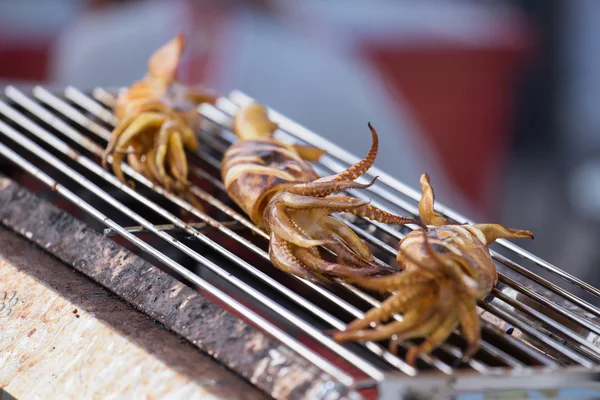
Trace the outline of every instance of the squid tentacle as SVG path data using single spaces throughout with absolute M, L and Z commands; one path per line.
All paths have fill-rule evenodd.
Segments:
M 158 176 L 159 182 L 164 182 L 167 176 L 167 173 L 165 167 L 165 163 L 168 147 L 168 139 L 169 135 L 174 127 L 172 123 L 164 123 L 161 127 L 159 132 L 155 140 L 154 150 L 155 156 L 154 158 L 156 167 L 158 171 Z
M 311 236 L 319 239 L 332 241 L 323 245 L 337 255 L 337 264 L 343 264 L 350 265 L 355 268 L 379 268 L 382 272 L 394 272 L 398 270 L 390 266 L 376 262 L 368 246 L 358 238 L 358 236 L 349 228 L 331 216 L 325 216 L 321 218 L 317 218 L 317 223 L 318 229 L 311 225 Z M 299 227 L 303 233 L 306 231 Z
M 276 267 L 284 271 L 315 283 L 321 283 L 322 281 L 319 276 L 310 271 L 303 263 L 299 261 L 293 253 L 289 243 L 279 238 L 274 234 L 272 233 L 270 238 L 269 247 L 269 251 L 270 259 Z
M 333 212 L 342 212 L 364 206 L 369 203 L 368 202 L 351 197 L 341 196 L 331 196 L 324 198 L 318 198 L 293 194 L 286 191 L 277 199 L 283 204 L 292 209 L 324 209 Z
M 144 132 L 146 130 L 159 128 L 165 122 L 166 118 L 165 116 L 159 113 L 151 112 L 147 112 L 139 115 L 132 122 L 123 132 L 118 139 L 116 143 L 116 149 L 125 149 L 132 139 Z
M 388 224 L 395 224 L 399 225 L 412 224 L 421 225 L 421 223 L 414 219 L 405 217 L 401 217 L 378 208 L 367 204 L 360 207 L 355 208 L 348 212 L 376 221 Z
M 108 156 L 114 152 L 118 140 L 125 130 L 138 116 L 130 116 L 119 123 L 113 131 L 106 148 L 102 156 L 102 164 L 104 168 L 107 168 L 107 162 Z
M 368 260 L 360 256 L 344 243 L 334 243 L 332 244 L 327 244 L 326 247 L 329 248 L 337 254 L 337 263 L 343 263 L 348 262 L 352 265 L 359 267 L 366 267 L 374 265 L 379 265 L 373 260 Z M 381 265 L 381 267 L 392 272 L 396 270 L 395 269 L 386 265 Z
M 334 339 L 340 342 L 354 340 L 381 340 L 394 337 L 390 343 L 390 351 L 395 354 L 397 346 L 401 341 L 424 336 L 428 336 L 425 342 L 418 346 L 411 347 L 407 355 L 406 360 L 409 365 L 414 365 L 418 355 L 429 353 L 449 336 L 458 323 L 456 312 L 451 310 L 450 306 L 456 298 L 452 281 L 438 283 L 434 281 L 428 285 L 414 286 L 403 292 L 399 292 L 384 301 L 381 308 L 369 312 L 368 320 L 358 320 L 349 325 L 346 331 L 333 333 Z M 405 311 L 402 321 L 394 321 L 372 329 L 364 329 L 367 325 L 380 319 L 387 318 L 399 311 Z
M 430 296 L 425 296 L 422 301 L 419 308 L 412 308 L 405 313 L 402 321 L 394 321 L 372 329 L 360 329 L 340 331 L 333 334 L 334 339 L 339 342 L 362 340 L 367 341 L 377 341 L 386 339 L 394 335 L 411 335 L 411 333 L 420 333 L 423 326 L 430 316 L 437 317 L 432 312 L 432 306 L 435 299 Z
M 276 204 L 270 210 L 268 218 L 269 229 L 279 237 L 282 239 L 301 247 L 312 247 L 331 243 L 335 243 L 335 241 L 331 239 L 330 240 L 312 239 L 300 230 L 287 213 L 285 205 L 280 204 Z
M 372 253 L 368 246 L 359 238 L 355 232 L 346 225 L 331 216 L 327 216 L 319 220 L 318 224 L 326 231 L 326 234 L 332 233 L 337 236 L 354 252 L 365 260 L 372 261 L 373 257 Z
M 188 169 L 183 142 L 181 135 L 178 130 L 174 130 L 169 136 L 168 145 L 168 156 L 171 162 L 171 166 L 177 171 L 176 174 L 180 181 L 187 184 Z
M 142 174 L 147 178 L 148 178 L 145 167 L 138 154 L 134 153 L 130 153 L 128 154 L 127 155 L 127 160 L 130 166 L 137 172 Z
M 370 169 L 374 162 L 378 153 L 379 138 L 377 132 L 369 122 L 368 125 L 372 135 L 372 145 L 367 155 L 362 160 L 345 170 L 331 177 L 321 179 L 328 180 L 340 181 L 347 180 L 354 181 L 365 173 Z
M 394 334 L 390 341 L 388 350 L 396 356 L 398 347 L 401 342 L 406 340 L 430 335 L 439 325 L 444 315 L 440 313 L 437 313 L 427 320 L 426 320 L 419 326 L 414 329 L 407 331 L 402 331 Z M 416 356 L 425 352 L 417 351 L 413 359 L 409 358 L 407 353 L 407 364 L 415 366 Z M 409 355 L 410 353 L 411 349 L 409 349 Z
M 427 283 L 428 284 L 436 281 L 436 276 L 422 271 L 408 271 L 389 276 L 358 280 L 356 282 L 358 285 L 366 289 L 373 290 L 378 292 L 384 294 L 397 289 L 400 290 L 407 287 L 415 286 Z
M 469 296 L 463 296 L 458 303 L 460 315 L 460 322 L 461 330 L 467 342 L 467 346 L 463 354 L 466 359 L 472 357 L 477 351 L 479 347 L 481 339 L 480 334 L 480 324 L 479 315 L 477 314 L 475 301 Z
M 337 192 L 340 192 L 353 189 L 366 189 L 372 186 L 379 177 L 375 177 L 369 184 L 361 184 L 350 180 L 346 181 L 337 181 L 323 182 L 315 181 L 307 183 L 293 185 L 287 190 L 289 193 L 313 197 L 325 197 Z
M 398 291 L 383 302 L 380 308 L 373 308 L 366 313 L 364 318 L 353 321 L 347 328 L 348 331 L 360 330 L 366 328 L 372 324 L 379 324 L 388 320 L 395 314 L 399 312 L 402 312 L 409 307 L 412 302 L 419 296 L 421 296 L 426 292 L 432 290 L 425 285 L 422 284 L 409 287 L 402 291 Z
M 435 194 L 433 189 L 430 184 L 430 178 L 428 174 L 422 174 L 420 181 L 422 195 L 418 205 L 418 208 L 421 220 L 428 225 L 440 226 L 447 225 L 448 221 L 434 210 Z
M 360 268 L 355 268 L 342 264 L 329 262 L 305 248 L 301 247 L 293 247 L 293 253 L 297 259 L 312 270 L 320 274 L 335 277 L 339 277 L 351 280 L 358 277 L 362 277 L 379 273 L 383 270 L 379 265 L 371 265 Z
M 416 359 L 420 354 L 429 354 L 434 349 L 444 342 L 447 339 L 457 326 L 457 316 L 451 313 L 438 326 L 434 331 L 430 333 L 427 339 L 420 345 L 410 348 L 406 356 L 406 362 L 410 365 L 415 365 Z
M 384 273 L 388 274 L 398 271 L 396 269 L 385 264 L 379 263 L 374 260 L 367 260 L 361 257 L 354 252 L 344 243 L 335 243 L 331 244 L 327 244 L 324 246 L 337 254 L 337 264 L 351 265 L 354 268 L 365 268 L 367 269 L 374 268 L 378 269 L 380 273 Z
M 526 238 L 533 239 L 534 237 L 531 231 L 525 230 L 517 230 L 508 228 L 498 224 L 475 224 L 472 226 L 482 232 L 485 237 L 486 245 L 494 242 L 498 239 L 522 238 Z
M 125 158 L 123 153 L 117 152 L 113 154 L 113 158 L 112 162 L 113 172 L 118 179 L 122 182 L 126 182 L 129 186 L 133 187 L 134 183 L 131 181 L 126 180 L 126 179 L 123 172 L 122 171 L 121 164 L 124 159 Z

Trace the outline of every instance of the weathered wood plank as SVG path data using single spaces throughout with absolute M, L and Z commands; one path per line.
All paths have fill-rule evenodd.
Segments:
M 0 228 L 0 386 L 18 398 L 104 398 L 108 396 L 122 398 L 158 398 L 215 400 L 244 398 L 256 400 L 267 398 L 264 394 L 215 362 L 185 341 L 117 298 L 109 292 L 10 231 Z
M 325 383 L 333 380 L 329 375 L 315 367 L 290 349 L 242 321 L 167 274 L 87 226 L 53 205 L 39 198 L 13 181 L 0 175 L 0 222 L 24 236 L 64 262 L 91 278 L 164 325 L 249 380 L 255 385 L 276 398 L 320 399 L 333 394 L 336 398 L 359 397 L 357 393 L 338 392 Z

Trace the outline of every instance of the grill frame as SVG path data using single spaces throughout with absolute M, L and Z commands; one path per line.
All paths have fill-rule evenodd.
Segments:
M 27 122 L 23 121 L 13 112 L 14 108 L 7 104 L 7 99 L 28 110 L 58 131 L 92 150 L 99 145 L 95 142 L 76 139 L 80 130 L 94 134 L 105 140 L 110 132 L 98 122 L 113 123 L 115 117 L 103 106 L 110 105 L 114 92 L 98 88 L 92 92 L 95 99 L 72 87 L 66 88 L 64 95 L 70 104 L 54 94 L 40 87 L 35 87 L 30 97 L 13 87 L 7 87 L 6 92 L 6 99 L 0 102 L 0 113 L 13 121 L 32 128 Z M 571 302 L 582 309 L 576 313 L 548 298 L 544 292 L 537 292 L 507 276 L 502 276 L 500 282 L 507 286 L 503 289 L 496 289 L 495 296 L 504 298 L 505 304 L 511 305 L 511 298 L 510 290 L 502 291 L 508 288 L 531 297 L 560 315 L 568 318 L 580 327 L 593 331 L 597 339 L 600 328 L 586 316 L 585 311 L 593 313 L 595 317 L 600 317 L 600 309 L 537 275 L 493 250 L 495 260 L 533 280 L 548 290 L 554 291 L 556 296 L 562 296 L 565 302 Z M 234 91 L 228 97 L 220 98 L 215 107 L 203 104 L 198 110 L 206 119 L 208 125 L 201 135 L 202 147 L 222 152 L 226 148 L 225 141 L 232 138 L 232 133 L 227 131 L 232 114 L 237 106 L 249 103 L 251 98 L 240 92 Z M 328 148 L 328 155 L 315 167 L 320 174 L 339 171 L 359 159 L 274 111 L 270 109 L 270 115 L 280 126 L 279 137 L 287 141 L 296 141 L 321 147 Z M 418 200 L 420 193 L 409 187 L 395 180 L 383 172 L 373 168 L 365 176 L 380 176 L 379 181 L 370 191 L 370 197 L 376 198 L 372 203 L 389 211 L 403 214 L 416 212 L 416 206 L 407 200 L 394 194 L 393 190 L 412 200 Z M 502 248 L 512 251 L 565 280 L 597 296 L 600 294 L 598 290 L 507 241 L 499 241 Z M 56 148 L 62 148 L 64 155 L 82 163 L 81 165 L 124 192 L 128 192 L 127 187 L 116 182 L 114 176 L 103 170 L 99 169 L 96 163 L 73 152 L 71 146 L 65 147 L 52 138 L 54 134 L 46 132 Z M 431 378 L 445 383 L 444 374 L 453 376 L 470 375 L 469 371 L 454 370 L 450 364 L 434 355 L 423 357 L 422 362 L 437 370 L 440 376 Z M 532 369 L 491 343 L 484 342 L 484 351 L 501 356 L 511 368 L 501 368 L 505 371 L 522 371 Z M 406 377 L 417 374 L 400 359 L 392 356 L 376 344 L 367 344 L 368 350 L 383 356 L 387 363 L 403 371 Z M 528 328 L 521 317 L 512 320 L 513 324 L 552 347 L 565 350 L 564 346 L 550 338 L 538 328 Z M 392 247 L 354 221 L 345 221 L 368 241 L 373 242 L 389 254 L 395 253 Z M 77 199 L 61 189 L 61 185 L 55 182 L 41 171 L 30 168 L 30 172 L 35 172 L 46 184 L 72 200 Z M 401 232 L 381 224 L 373 223 L 376 232 L 398 239 L 404 237 Z M 466 223 L 472 222 L 464 217 L 451 211 L 442 205 L 436 205 L 437 210 L 455 222 Z M 201 188 L 196 188 L 195 194 L 212 205 L 222 208 L 224 204 Z M 470 362 L 470 368 L 484 374 L 496 374 L 498 369 L 489 367 L 475 359 Z M 387 378 L 398 380 L 397 373 L 386 372 L 381 374 L 372 369 L 368 374 L 375 382 L 384 382 Z M 595 361 L 599 360 L 600 350 L 580 335 L 574 334 L 569 338 L 587 347 L 596 354 Z M 343 322 L 334 315 L 319 311 L 318 307 L 313 307 L 312 311 L 334 325 L 343 326 Z M 226 214 L 242 225 L 261 235 L 257 228 L 248 226 L 248 222 L 245 217 L 235 214 L 235 210 L 228 210 Z M 597 371 L 597 364 L 586 363 L 582 356 L 568 347 L 567 355 L 579 361 L 591 371 Z M 214 167 L 218 167 L 218 159 L 211 154 L 201 149 L 198 156 L 201 160 Z M 200 240 L 210 243 L 202 232 L 180 223 L 180 227 Z M 445 344 L 442 351 L 458 360 L 461 351 L 453 344 Z M 170 202 L 185 207 L 189 207 L 180 199 L 157 188 L 157 192 Z M 114 222 L 110 222 L 111 227 L 121 235 L 135 242 L 137 238 Z M 345 288 L 356 293 L 369 303 L 377 305 L 378 300 L 345 284 Z M 300 282 L 311 290 L 336 301 L 336 297 L 307 282 Z M 479 305 L 496 314 L 507 314 L 505 309 L 483 302 Z M 206 178 L 217 187 L 219 182 L 204 171 L 192 168 L 192 172 L 202 178 Z M 220 225 L 218 221 L 212 220 L 196 210 L 187 209 L 197 217 L 214 226 Z M 146 221 L 146 229 L 169 240 L 164 230 L 158 231 L 150 221 Z M 71 104 L 76 104 L 97 117 L 100 121 L 91 121 Z M 346 379 L 343 372 L 333 374 L 341 382 L 351 387 L 356 381 Z M 355 316 L 360 316 L 362 311 L 349 302 L 345 309 Z M 0 144 L 11 128 L 0 122 Z M 556 323 L 556 329 L 564 334 L 566 327 L 552 319 L 543 322 L 549 325 Z M 63 120 L 53 115 L 57 112 L 84 129 L 77 129 Z M 488 335 L 502 335 L 487 322 L 484 328 Z M 39 137 L 44 137 L 46 129 L 33 128 L 28 132 Z M 135 177 L 138 182 L 144 183 L 145 178 L 138 176 L 124 164 L 124 171 Z M 186 278 L 194 281 L 195 277 L 188 275 L 176 265 L 171 265 L 173 269 Z M 557 364 L 542 357 L 537 357 L 540 363 L 545 363 L 547 367 L 553 367 Z M 530 306 L 527 312 L 537 318 L 545 316 Z M 315 364 L 327 369 L 327 364 L 308 354 Z M 517 339 L 504 335 L 504 339 L 518 348 Z M 355 360 L 362 371 L 369 370 L 370 366 Z M 229 237 L 236 237 L 237 233 L 221 228 Z M 0 153 L 8 154 L 9 148 L 3 145 L 0 148 Z M 305 350 L 290 342 L 292 348 L 301 353 Z M 348 357 L 347 353 L 334 345 L 335 351 Z M 574 367 L 561 367 L 561 371 L 571 371 Z M 513 300 L 513 305 L 524 307 L 518 300 Z M 27 142 L 12 134 L 20 144 Z M 23 165 L 28 161 L 12 157 Z M 38 105 L 44 103 L 52 108 L 47 109 Z M 253 249 L 258 255 L 265 252 L 259 249 Z M 364 194 L 352 192 L 359 199 Z M 390 207 L 389 201 L 393 201 L 397 208 Z M 322 337 L 317 333 L 318 341 L 324 343 Z M 280 339 L 284 336 L 270 332 Z M 509 315 L 504 315 L 505 319 L 511 319 Z M 221 135 L 214 135 L 217 130 Z M 103 216 L 95 215 L 102 220 Z M 295 301 L 302 302 L 300 297 Z M 135 192 L 129 194 L 136 197 Z M 145 197 L 138 194 L 139 198 Z M 106 103 L 101 105 L 99 101 Z

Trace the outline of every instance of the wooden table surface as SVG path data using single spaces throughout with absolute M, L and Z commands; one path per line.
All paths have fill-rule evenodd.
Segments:
M 53 398 L 102 399 L 106 398 L 151 399 L 264 399 L 265 395 L 179 337 L 134 309 L 103 288 L 44 252 L 33 244 L 0 226 L 0 366 L 0 387 L 18 399 Z

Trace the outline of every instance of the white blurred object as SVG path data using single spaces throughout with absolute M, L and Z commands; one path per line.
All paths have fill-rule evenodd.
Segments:
M 50 64 L 50 80 L 57 85 L 72 85 L 86 89 L 96 86 L 126 86 L 145 75 L 149 55 L 178 32 L 184 28 L 185 17 L 182 13 L 182 2 L 176 1 L 152 1 L 136 2 L 88 14 L 84 14 L 62 32 L 53 52 Z
M 2 33 L 2 39 L 9 40 L 17 38 L 20 40 L 26 40 L 35 39 L 44 35 L 53 35 L 63 26 L 79 14 L 85 5 L 86 1 L 82 0 L 62 0 L 58 1 L 40 0 L 0 0 L 0 33 Z

